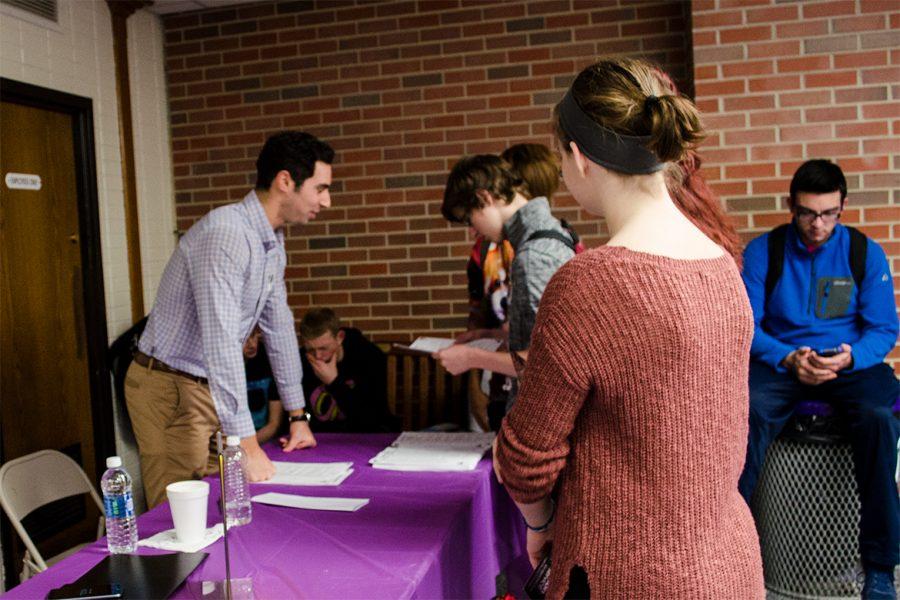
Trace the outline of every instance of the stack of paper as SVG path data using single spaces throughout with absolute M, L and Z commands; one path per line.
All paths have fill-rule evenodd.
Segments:
M 353 471 L 351 462 L 311 463 L 285 462 L 272 462 L 276 469 L 275 475 L 270 479 L 259 483 L 270 484 L 305 486 L 336 486 L 341 484 Z
M 465 471 L 474 470 L 486 450 L 490 448 L 494 436 L 492 432 L 483 433 L 469 432 L 403 432 L 395 442 L 370 460 L 370 464 L 375 468 L 408 471 Z
M 397 344 L 395 346 L 401 349 L 427 354 L 431 354 L 449 347 L 455 344 L 453 339 L 446 338 L 420 337 L 408 346 Z M 480 338 L 466 343 L 467 346 L 481 349 L 492 352 L 496 350 L 501 344 L 501 340 L 490 338 Z
M 270 492 L 252 497 L 252 501 L 259 503 L 296 508 L 315 510 L 338 511 L 353 512 L 369 503 L 369 499 L 359 498 L 314 497 Z

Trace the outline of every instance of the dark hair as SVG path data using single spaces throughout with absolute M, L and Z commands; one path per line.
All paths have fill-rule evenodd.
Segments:
M 572 84 L 570 91 L 581 110 L 599 125 L 616 133 L 627 136 L 649 136 L 646 148 L 655 154 L 661 162 L 672 162 L 680 160 L 688 150 L 694 148 L 704 137 L 699 112 L 690 100 L 668 90 L 654 73 L 659 70 L 644 60 L 621 57 L 599 61 L 581 71 Z M 560 105 L 554 108 L 554 125 L 561 148 L 568 152 L 570 139 L 560 123 Z
M 840 200 L 842 205 L 847 196 L 847 185 L 845 177 L 839 166 L 825 159 L 813 159 L 802 164 L 795 173 L 790 184 L 790 205 L 794 206 L 799 193 L 827 194 L 836 191 L 840 191 Z
M 511 146 L 501 153 L 501 158 L 507 162 L 512 170 L 523 182 L 519 191 L 529 200 L 536 197 L 545 197 L 549 199 L 557 191 L 560 181 L 560 166 L 558 156 L 545 145 L 533 143 L 523 143 Z
M 478 191 L 485 191 L 509 204 L 514 198 L 516 193 L 522 184 L 522 179 L 515 175 L 508 163 L 498 156 L 485 154 L 466 157 L 459 160 L 451 171 L 445 189 L 441 210 L 444 217 L 451 222 L 466 223 L 472 211 L 484 207 L 484 202 L 476 196 Z
M 339 332 L 341 325 L 340 319 L 332 309 L 328 308 L 315 308 L 306 312 L 301 321 L 300 326 L 300 336 L 305 340 L 312 340 L 319 337 L 325 333 L 330 332 L 335 335 Z
M 273 135 L 267 139 L 256 161 L 257 176 L 256 189 L 264 190 L 269 188 L 278 172 L 285 170 L 289 173 L 298 188 L 313 174 L 316 161 L 331 164 L 334 158 L 334 150 L 327 144 L 309 133 L 294 131 L 284 131 Z

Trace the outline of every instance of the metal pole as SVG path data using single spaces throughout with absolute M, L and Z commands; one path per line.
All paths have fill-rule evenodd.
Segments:
M 227 532 L 228 528 L 227 521 L 226 504 L 225 467 L 223 452 L 221 430 L 217 434 L 217 446 L 221 493 L 220 501 L 223 518 L 223 535 L 225 559 L 226 579 L 226 600 L 232 600 L 231 576 L 230 571 L 230 561 Z

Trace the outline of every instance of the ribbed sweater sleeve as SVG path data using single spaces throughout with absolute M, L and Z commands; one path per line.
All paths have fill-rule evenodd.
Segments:
M 577 355 L 581 349 L 572 343 L 577 337 L 573 330 L 578 328 L 579 320 L 573 317 L 572 297 L 575 271 L 563 266 L 550 281 L 541 300 L 530 351 L 517 402 L 500 429 L 497 459 L 507 488 L 516 501 L 526 503 L 534 502 L 548 495 L 565 463 L 570 450 L 569 437 L 589 389 L 584 370 L 572 369 L 573 365 L 584 364 Z

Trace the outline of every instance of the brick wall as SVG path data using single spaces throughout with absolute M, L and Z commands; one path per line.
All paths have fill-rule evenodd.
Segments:
M 439 206 L 448 169 L 464 153 L 495 152 L 522 140 L 549 143 L 549 113 L 577 72 L 597 55 L 614 52 L 649 56 L 670 71 L 684 89 L 690 89 L 688 2 L 666 1 L 637 3 L 590 0 L 514 1 L 425 0 L 373 2 L 282 2 L 181 14 L 164 19 L 178 225 L 183 230 L 217 204 L 242 198 L 254 181 L 253 161 L 267 134 L 286 128 L 309 130 L 331 143 L 338 152 L 332 208 L 311 225 L 289 231 L 287 276 L 291 303 L 298 318 L 309 305 L 331 305 L 358 327 L 380 339 L 400 339 L 423 333 L 446 335 L 464 328 L 466 308 L 464 265 L 472 241 L 463 227 L 451 227 L 440 217 Z M 589 246 L 605 239 L 601 224 L 579 211 L 571 197 L 562 194 L 553 200 L 557 214 L 573 221 Z
M 896 289 L 900 290 L 900 122 L 900 4 L 894 0 L 835 0 L 780 3 L 770 0 L 693 0 L 693 52 L 697 104 L 705 112 L 707 125 L 715 132 L 704 148 L 706 174 L 747 239 L 787 220 L 786 199 L 790 178 L 801 163 L 809 158 L 830 158 L 842 166 L 849 183 L 849 205 L 841 221 L 859 227 L 883 246 L 892 264 Z M 900 372 L 900 348 L 891 354 L 895 368 Z
M 900 272 L 900 66 L 900 4 L 892 0 L 808 0 L 786 3 L 769 0 L 711 0 L 640 2 L 621 0 L 482 1 L 457 0 L 387 1 L 361 4 L 319 1 L 258 4 L 169 16 L 165 22 L 178 224 L 183 230 L 215 205 L 241 198 L 253 181 L 253 160 L 266 135 L 283 128 L 306 129 L 324 138 L 338 150 L 333 207 L 312 224 L 289 231 L 289 291 L 297 317 L 310 305 L 330 305 L 377 339 L 401 339 L 425 332 L 448 335 L 463 327 L 465 310 L 464 264 L 471 240 L 464 228 L 447 226 L 438 213 L 447 170 L 462 153 L 495 152 L 521 140 L 549 143 L 548 114 L 576 72 L 598 54 L 617 53 L 649 56 L 673 73 L 683 90 L 694 90 L 712 134 L 704 149 L 706 173 L 747 240 L 788 218 L 784 198 L 790 177 L 801 161 L 818 156 L 837 160 L 848 176 L 852 196 L 844 221 L 859 226 L 885 247 L 895 273 Z M 591 247 L 606 239 L 603 224 L 578 210 L 572 198 L 562 192 L 554 201 L 555 212 L 573 222 Z M 900 369 L 900 350 L 891 355 Z

